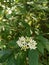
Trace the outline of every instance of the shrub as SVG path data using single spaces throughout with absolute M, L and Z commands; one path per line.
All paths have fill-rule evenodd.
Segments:
M 49 65 L 49 55 L 48 57 L 49 53 L 49 1 L 47 0 L 40 0 L 42 1 L 38 0 L 0 0 L 0 64 L 3 65 Z

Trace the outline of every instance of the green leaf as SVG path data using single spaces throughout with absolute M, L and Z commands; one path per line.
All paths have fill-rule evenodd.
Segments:
M 27 55 L 24 51 L 22 52 L 23 51 L 17 53 L 15 58 L 16 60 L 16 65 L 25 65 L 26 55 Z
M 43 44 L 48 51 L 49 51 L 49 40 L 45 38 L 42 36 L 38 36 L 37 38 L 39 42 Z
M 39 64 L 37 65 L 43 65 L 43 64 L 39 62 Z
M 12 55 L 11 58 L 10 56 L 5 64 L 6 65 L 16 65 L 16 62 L 14 57 Z
M 1 50 L 0 53 L 0 63 L 1 63 L 5 62 L 10 55 L 11 54 L 11 50 Z
M 11 40 L 8 44 L 9 47 L 12 48 L 17 48 L 18 47 L 16 43 L 16 40 Z
M 49 24 L 47 24 L 46 25 L 49 29 Z
M 30 50 L 28 55 L 29 61 L 29 65 L 38 65 L 38 51 L 36 50 Z
M 44 47 L 41 42 L 38 41 L 37 44 L 37 48 L 41 54 L 42 53 L 44 56 Z

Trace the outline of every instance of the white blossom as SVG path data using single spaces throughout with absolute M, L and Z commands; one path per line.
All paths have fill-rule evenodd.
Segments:
M 19 37 L 18 41 L 16 42 L 20 48 L 24 50 L 29 49 L 36 49 L 37 47 L 36 46 L 37 44 L 35 40 L 33 40 L 33 37 L 27 37 L 21 36 L 23 37 Z
M 12 10 L 11 9 L 7 7 L 7 11 L 6 9 L 7 14 L 11 14 L 12 12 Z
M 11 14 L 13 12 L 10 10 L 9 9 L 8 14 Z
M 3 19 L 3 21 L 6 21 L 6 19 Z
M 31 2 L 27 2 L 27 4 L 34 4 L 34 2 L 32 0 Z

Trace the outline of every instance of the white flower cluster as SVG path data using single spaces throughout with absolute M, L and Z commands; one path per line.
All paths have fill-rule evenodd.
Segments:
M 37 45 L 36 41 L 34 41 L 32 37 L 27 37 L 21 36 L 23 37 L 19 37 L 18 41 L 16 42 L 21 49 L 25 50 L 30 48 L 31 49 L 36 49 L 37 48 L 36 45 Z

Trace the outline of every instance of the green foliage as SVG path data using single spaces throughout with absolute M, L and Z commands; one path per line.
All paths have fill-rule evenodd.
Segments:
M 34 50 L 30 50 L 28 54 L 29 61 L 29 65 L 38 65 L 38 51 Z
M 38 0 L 0 0 L 0 65 L 49 65 L 49 0 L 40 0 L 42 1 Z M 21 36 L 28 37 L 33 37 L 34 39 L 37 43 L 37 47 L 35 50 L 31 49 L 33 50 L 29 49 L 25 50 L 25 51 L 20 48 L 16 42 Z

